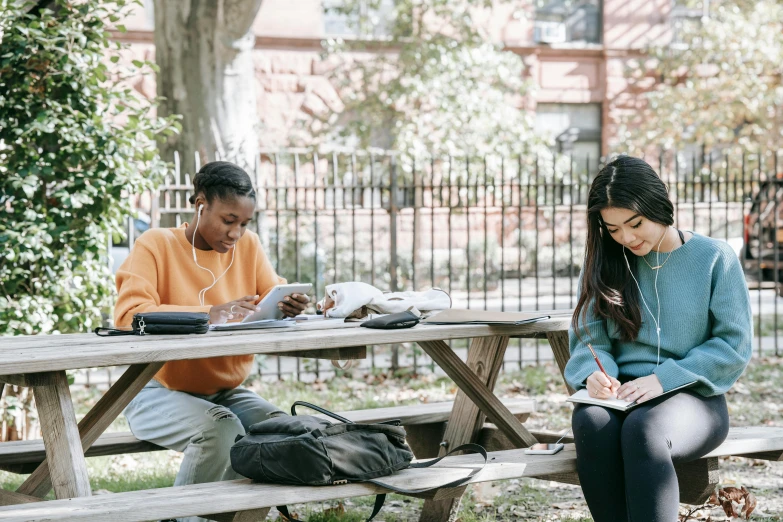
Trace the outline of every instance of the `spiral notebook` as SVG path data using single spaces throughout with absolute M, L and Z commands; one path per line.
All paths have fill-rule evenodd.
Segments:
M 597 405 L 622 411 L 627 411 L 643 403 L 631 402 L 615 398 L 605 399 L 599 399 L 590 397 L 586 388 L 582 388 L 565 400 L 569 402 Z M 663 396 L 690 386 L 696 383 L 696 380 L 665 392 L 657 397 Z

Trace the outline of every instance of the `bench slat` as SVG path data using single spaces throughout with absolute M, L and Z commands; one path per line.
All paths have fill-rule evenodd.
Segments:
M 165 518 L 173 518 L 225 511 L 242 511 L 279 505 L 330 500 L 389 492 L 383 488 L 367 483 L 322 487 L 291 486 L 251 483 L 248 479 L 224 482 L 173 487 L 13 506 L 0 507 L 0 522 L 27 522 L 34 520 L 88 522 L 137 522 Z M 482 472 L 471 479 L 471 483 L 575 471 L 575 451 L 570 444 L 566 449 L 553 456 L 537 456 L 525 455 L 522 449 L 490 453 L 490 461 Z M 405 488 L 418 488 L 434 486 L 465 476 L 483 460 L 479 455 L 463 455 L 448 458 L 432 468 L 404 470 L 383 480 L 394 486 Z
M 454 403 L 450 401 L 446 402 L 419 404 L 412 406 L 403 406 L 342 412 L 341 415 L 355 422 L 366 423 L 379 422 L 394 419 L 400 419 L 403 426 L 427 424 L 444 422 L 448 420 Z M 502 399 L 503 404 L 514 414 L 532 413 L 535 409 L 535 400 L 527 399 Z
M 439 402 L 416 405 L 341 412 L 339 414 L 355 422 L 370 423 L 398 419 L 406 426 L 440 423 L 447 421 L 450 415 L 453 402 Z M 131 432 L 105 433 L 88 449 L 85 456 L 89 457 L 162 450 L 165 449 L 152 443 L 138 440 Z M 45 458 L 43 440 L 16 441 L 0 443 L 0 468 L 40 462 Z M 535 409 L 535 400 L 527 399 L 506 399 L 502 401 L 514 415 L 532 413 Z M 303 409 L 299 409 L 304 413 L 310 413 Z
M 16 522 L 40 520 L 59 521 L 102 522 L 106 520 L 129 522 L 199 515 L 208 513 L 251 510 L 285 504 L 331 500 L 382 493 L 383 489 L 370 484 L 351 484 L 323 487 L 290 486 L 266 484 L 252 484 L 248 479 L 216 483 L 192 485 L 105 495 L 93 497 L 0 507 L 0 522 Z M 524 477 L 545 477 L 555 479 L 566 474 L 572 477 L 576 467 L 576 454 L 572 444 L 568 444 L 564 450 L 553 456 L 530 456 L 519 450 L 490 452 L 490 461 L 484 471 L 470 481 L 478 482 Z M 399 487 L 423 487 L 432 486 L 461 477 L 481 461 L 478 455 L 464 455 L 445 459 L 434 468 L 405 470 L 382 480 Z M 742 454 L 763 449 L 771 451 L 783 449 L 783 428 L 767 427 L 732 428 L 726 442 L 708 456 Z
M 717 448 L 704 457 L 710 457 L 727 456 L 731 455 L 738 456 L 764 452 L 780 452 L 783 448 L 783 428 L 779 427 L 759 426 L 753 426 L 749 427 L 734 427 L 730 428 L 727 439 Z

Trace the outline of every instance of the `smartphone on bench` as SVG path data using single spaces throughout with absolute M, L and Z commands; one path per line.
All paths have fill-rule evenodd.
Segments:
M 285 297 L 294 294 L 308 294 L 312 288 L 311 284 L 294 283 L 290 284 L 277 285 L 260 301 L 256 307 L 256 312 L 244 318 L 241 323 L 247 323 L 257 321 L 283 318 L 283 313 L 277 306 Z
M 560 451 L 564 448 L 564 443 L 537 443 L 524 450 L 524 454 L 541 455 L 551 455 L 555 454 Z

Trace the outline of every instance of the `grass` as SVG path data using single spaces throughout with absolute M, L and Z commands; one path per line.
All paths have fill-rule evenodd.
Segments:
M 247 384 L 273 403 L 286 410 L 295 400 L 306 400 L 337 411 L 454 400 L 457 388 L 449 379 L 431 375 L 392 377 L 380 372 L 368 375 L 347 375 L 316 383 L 254 381 Z M 462 501 L 458 515 L 458 522 L 478 522 L 524 520 L 548 522 L 591 522 L 579 488 L 571 485 L 532 479 L 520 479 L 471 486 Z M 140 454 L 87 458 L 92 488 L 95 492 L 119 492 L 172 486 L 182 457 L 174 452 L 163 451 Z M 780 384 L 783 380 L 783 358 L 766 357 L 754 359 L 738 384 L 727 394 L 733 425 L 783 425 L 783 408 L 779 402 Z M 570 405 L 564 403 L 565 389 L 556 367 L 552 363 L 500 374 L 495 392 L 502 397 L 528 396 L 537 400 L 537 410 L 525 424 L 530 428 L 558 430 L 570 426 Z M 721 477 L 727 485 L 747 485 L 758 498 L 759 514 L 750 518 L 769 522 L 782 522 L 783 503 L 775 500 L 783 495 L 783 464 L 754 461 L 732 457 L 721 461 Z M 373 508 L 374 497 L 361 497 L 342 501 L 289 506 L 289 510 L 309 522 L 359 522 L 365 520 Z M 423 503 L 420 499 L 390 494 L 377 520 L 391 522 L 417 521 Z M 74 389 L 74 397 L 78 415 L 83 415 L 102 394 L 94 390 Z M 0 471 L 0 485 L 6 489 L 16 489 L 26 477 Z M 693 520 L 723 521 L 720 510 L 713 510 Z M 110 431 L 124 431 L 128 429 L 124 416 L 111 425 Z

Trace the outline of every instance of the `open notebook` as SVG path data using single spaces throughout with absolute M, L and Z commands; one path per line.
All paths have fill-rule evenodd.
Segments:
M 623 411 L 627 411 L 639 405 L 637 402 L 630 402 L 623 400 L 614 398 L 606 399 L 599 399 L 590 397 L 586 388 L 582 388 L 565 400 L 567 401 L 576 403 L 580 403 L 598 405 Z M 686 387 L 693 385 L 697 381 L 694 381 L 665 392 L 659 396 L 666 395 Z

